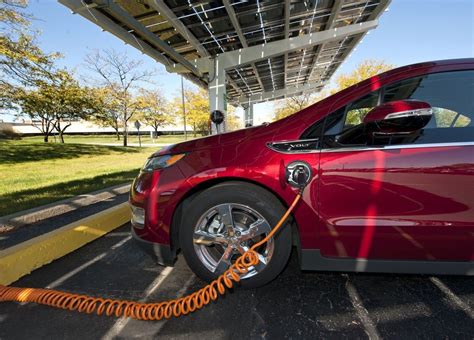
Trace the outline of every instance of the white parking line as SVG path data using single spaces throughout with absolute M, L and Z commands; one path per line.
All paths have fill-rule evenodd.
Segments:
M 58 286 L 78 273 L 105 257 L 109 252 L 108 251 L 103 253 L 90 260 L 78 267 L 57 279 L 46 286 L 47 289 L 51 289 L 56 287 Z M 122 246 L 131 239 L 130 235 L 119 242 L 113 245 L 110 249 L 110 250 L 114 250 Z
M 147 321 L 134 320 L 130 318 L 120 318 L 115 323 L 101 339 L 104 340 L 109 340 L 119 338 L 128 338 L 130 334 L 122 334 L 126 326 L 133 322 L 139 328 L 141 332 L 145 332 L 148 334 L 137 334 L 135 329 L 130 331 L 136 336 L 141 337 L 156 336 L 168 320 L 164 320 L 152 322 L 148 322 L 146 327 L 139 325 Z M 160 287 L 163 282 L 171 273 L 173 269 L 172 267 L 166 267 L 154 281 L 148 287 L 145 292 L 145 296 L 139 302 L 146 302 L 150 296 Z M 182 297 L 194 280 L 195 276 L 191 274 L 191 276 L 177 293 L 176 298 Z M 132 328 L 135 328 L 131 325 Z
M 367 310 L 364 306 L 360 297 L 354 285 L 349 281 L 349 276 L 346 274 L 341 275 L 346 278 L 346 290 L 350 298 L 352 304 L 360 321 L 361 321 L 363 326 L 366 333 L 369 337 L 369 339 L 375 340 L 382 339 L 376 327 Z
M 103 236 L 106 237 L 117 237 L 126 236 L 130 235 L 130 232 L 110 232 Z
M 144 298 L 140 299 L 140 302 L 145 302 L 148 297 L 154 292 L 171 273 L 174 267 L 165 267 L 161 273 L 158 276 L 146 289 Z M 130 321 L 132 319 L 123 317 L 118 319 L 105 335 L 101 338 L 105 340 L 108 339 L 112 339 L 118 336 L 120 333 Z
M 432 317 L 432 311 L 426 303 L 422 302 L 414 302 L 405 304 L 376 307 L 372 308 L 370 313 L 376 322 L 382 324 L 384 323 L 405 322 L 409 320 L 414 320 L 418 318 L 427 318 Z M 353 312 L 349 312 L 347 313 L 331 313 L 319 316 L 318 321 L 325 325 L 330 325 L 330 328 L 336 330 L 343 330 L 347 328 L 346 320 L 353 320 Z
M 465 312 L 470 318 L 474 320 L 474 311 L 452 291 L 449 287 L 445 285 L 442 281 L 435 277 L 430 277 L 430 281 L 439 289 L 445 294 L 452 304 L 453 304 Z

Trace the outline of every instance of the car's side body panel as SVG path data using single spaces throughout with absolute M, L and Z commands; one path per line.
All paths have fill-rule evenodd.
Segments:
M 443 260 L 468 261 L 472 259 L 474 212 L 474 146 L 426 146 L 422 147 L 336 152 L 322 152 L 320 171 L 320 212 L 322 220 L 319 247 L 323 256 L 360 258 L 422 260 Z

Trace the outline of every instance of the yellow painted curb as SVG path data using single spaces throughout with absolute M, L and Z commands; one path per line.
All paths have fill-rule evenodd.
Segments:
M 131 220 L 130 210 L 126 202 L 67 225 L 46 234 L 37 237 L 7 249 L 0 251 L 0 285 L 7 285 L 30 273 L 34 270 L 59 258 L 106 234 Z

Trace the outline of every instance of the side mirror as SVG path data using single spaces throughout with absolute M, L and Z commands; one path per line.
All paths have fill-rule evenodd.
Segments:
M 433 112 L 430 104 L 421 101 L 413 100 L 400 100 L 385 103 L 374 108 L 364 117 L 363 122 L 366 126 L 370 126 L 370 130 L 374 133 L 395 134 L 411 133 L 420 130 L 428 124 L 432 116 Z

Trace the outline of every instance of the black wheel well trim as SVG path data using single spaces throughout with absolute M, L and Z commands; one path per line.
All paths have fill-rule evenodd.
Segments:
M 278 199 L 286 210 L 289 206 L 278 194 L 268 187 L 257 181 L 250 180 L 246 178 L 236 177 L 220 177 L 204 181 L 187 191 L 178 203 L 173 215 L 170 234 L 170 243 L 172 248 L 176 253 L 180 250 L 179 239 L 179 227 L 181 223 L 182 209 L 183 211 L 185 205 L 190 203 L 194 197 L 198 195 L 201 192 L 209 188 L 225 182 L 243 182 L 256 185 L 269 192 Z M 292 246 L 296 246 L 299 254 L 301 248 L 298 228 L 296 220 L 291 213 L 292 241 Z

